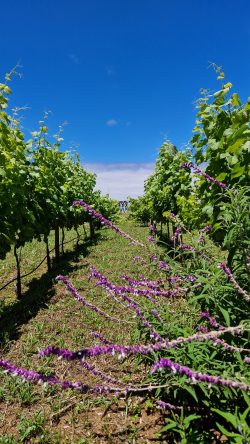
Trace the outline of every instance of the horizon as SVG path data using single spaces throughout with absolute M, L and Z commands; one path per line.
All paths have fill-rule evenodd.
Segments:
M 150 174 L 152 174 L 155 164 L 151 163 L 135 162 L 131 163 L 125 162 L 116 162 L 112 163 L 91 163 L 83 165 L 88 171 L 94 172 L 97 174 L 96 189 L 100 189 L 103 194 L 109 194 L 110 197 L 119 201 L 123 201 L 128 200 L 129 197 L 134 198 L 141 196 L 144 192 L 144 182 Z M 124 182 L 126 186 L 124 189 Z

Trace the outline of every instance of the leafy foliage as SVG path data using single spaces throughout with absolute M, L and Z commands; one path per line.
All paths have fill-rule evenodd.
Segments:
M 221 89 L 213 94 L 209 94 L 207 90 L 203 90 L 203 95 L 197 102 L 198 110 L 196 124 L 193 130 L 194 134 L 191 143 L 194 149 L 194 156 L 195 160 L 198 164 L 202 163 L 206 165 L 205 172 L 220 181 L 223 181 L 229 187 L 249 187 L 250 179 L 250 99 L 243 105 L 237 93 L 229 94 L 233 84 L 229 82 L 224 84 L 224 74 L 220 68 L 215 68 L 218 74 L 218 80 L 222 81 Z M 223 211 L 221 205 L 224 201 L 224 196 L 219 191 L 217 187 L 208 183 L 203 179 L 201 179 L 199 191 L 199 197 L 201 201 L 203 220 L 209 220 L 212 224 L 216 223 Z M 222 232 L 220 238 L 223 239 Z
M 73 201 L 81 198 L 93 203 L 103 209 L 108 217 L 112 219 L 118 212 L 118 205 L 107 197 L 102 197 L 100 192 L 94 190 L 96 183 L 95 174 L 88 172 L 83 168 L 78 155 L 71 151 L 60 151 L 62 127 L 60 127 L 54 142 L 50 141 L 47 124 L 48 113 L 45 114 L 44 119 L 39 122 L 39 129 L 31 133 L 32 138 L 26 142 L 18 120 L 16 111 L 12 114 L 7 114 L 8 98 L 11 91 L 8 85 L 14 72 L 5 76 L 7 82 L 0 84 L 0 211 L 0 258 L 4 259 L 13 244 L 19 273 L 19 261 L 16 249 L 35 238 L 39 240 L 43 238 L 46 241 L 51 230 L 59 230 L 59 228 L 68 228 L 75 227 L 89 220 L 89 216 L 71 207 Z
M 214 431 L 229 438 L 231 442 L 242 444 L 249 442 L 249 417 L 250 400 L 247 393 L 250 389 L 249 359 L 249 263 L 249 103 L 242 106 L 236 93 L 227 98 L 232 84 L 227 83 L 212 96 L 206 94 L 198 104 L 199 110 L 193 141 L 196 162 L 205 163 L 205 173 L 195 167 L 200 179 L 196 181 L 184 167 L 190 165 L 191 153 L 180 153 L 172 144 L 166 143 L 161 147 L 154 174 L 145 182 L 145 194 L 141 199 L 131 200 L 130 208 L 138 221 L 151 223 L 150 244 L 140 243 L 105 219 L 109 214 L 116 215 L 117 208 L 114 202 L 93 191 L 96 178 L 82 170 L 79 159 L 58 150 L 58 142 L 52 146 L 47 140 L 47 128 L 43 122 L 38 132 L 34 134 L 36 148 L 31 151 L 16 126 L 4 112 L 2 116 L 3 128 L 7 134 L 2 143 L 11 151 L 17 142 L 20 167 L 7 177 L 12 191 L 24 206 L 17 224 L 7 225 L 14 209 L 9 211 L 2 225 L 2 234 L 8 249 L 11 242 L 20 245 L 34 236 L 47 235 L 52 228 L 78 225 L 83 219 L 77 209 L 69 209 L 69 203 L 84 193 L 88 199 L 88 203 L 83 202 L 85 220 L 90 220 L 90 215 L 125 238 L 133 248 L 139 245 L 141 254 L 132 258 L 135 265 L 133 277 L 124 274 L 119 278 L 126 279 L 126 285 L 113 283 L 92 265 L 89 278 L 97 280 L 93 288 L 102 288 L 106 294 L 123 307 L 121 320 L 85 300 L 65 276 L 58 276 L 76 300 L 107 320 L 134 323 L 133 344 L 116 344 L 95 331 L 95 336 L 104 344 L 73 351 L 52 345 L 41 351 L 39 357 L 55 355 L 71 362 L 80 362 L 85 369 L 101 379 L 102 384 L 91 387 L 80 381 L 63 381 L 57 377 L 18 367 L 2 359 L 0 364 L 7 372 L 34 381 L 41 381 L 94 394 L 150 392 L 152 397 L 165 412 L 165 423 L 160 434 L 175 441 L 208 443 L 214 441 Z M 116 354 L 122 359 L 128 359 L 130 355 L 137 357 L 137 365 L 143 364 L 147 371 L 146 380 L 131 382 L 120 381 L 89 364 L 88 358 Z M 172 243 L 164 244 L 161 237 L 161 251 L 157 245 L 157 223 L 168 222 L 169 216 L 173 224 Z M 23 191 L 33 193 L 37 198 L 23 201 Z M 193 229 L 210 221 L 212 228 L 207 225 L 198 233 Z M 142 263 L 151 274 L 147 277 L 141 274 Z M 233 265 L 236 275 L 223 263 L 227 255 L 228 265 Z M 219 243 L 215 246 L 208 234 L 213 229 L 212 235 Z M 104 217 L 93 209 L 93 205 L 104 213 Z M 226 186 L 218 187 L 218 182 L 225 180 Z M 223 80 L 224 74 L 219 70 L 219 79 Z M 126 319 L 127 311 L 134 316 Z M 3 181 L 3 190 L 7 190 L 7 184 Z M 17 180 L 20 190 L 14 189 Z M 50 213 L 48 218 L 44 217 L 45 211 Z M 6 106 L 4 93 L 2 103 Z M 34 425 L 28 431 L 32 434 Z M 5 95 L 10 91 L 3 89 Z

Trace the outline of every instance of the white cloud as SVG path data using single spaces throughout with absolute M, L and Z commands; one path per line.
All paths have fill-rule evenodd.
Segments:
M 113 198 L 120 200 L 126 200 L 128 196 L 132 197 L 136 197 L 143 195 L 145 179 L 151 174 L 154 168 L 154 163 L 149 163 L 95 163 L 87 165 L 87 169 L 97 174 L 97 181 L 96 188 L 101 190 L 102 194 L 109 194 Z
M 118 125 L 118 121 L 114 119 L 110 119 L 106 121 L 106 125 L 110 127 L 113 127 Z

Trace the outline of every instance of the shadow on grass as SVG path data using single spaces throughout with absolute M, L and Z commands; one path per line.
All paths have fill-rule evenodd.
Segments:
M 158 247 L 162 248 L 164 254 L 165 250 L 166 251 L 169 253 L 173 248 L 173 242 L 171 238 L 169 238 L 167 233 L 162 233 L 158 232 L 157 234 L 158 238 L 157 245 Z
M 55 289 L 54 287 L 55 279 L 58 274 L 63 274 L 67 275 L 80 268 L 81 267 L 87 267 L 89 264 L 82 264 L 80 258 L 81 257 L 87 257 L 89 254 L 89 247 L 97 244 L 101 236 L 103 241 L 105 239 L 101 234 L 97 233 L 94 238 L 85 240 L 83 244 L 76 246 L 74 250 L 64 253 L 61 257 L 59 263 L 54 263 L 51 272 L 46 272 L 40 277 L 33 278 L 28 285 L 28 290 L 23 293 L 21 300 L 17 300 L 12 304 L 2 308 L 0 320 L 0 344 L 1 348 L 7 349 L 10 341 L 18 339 L 22 335 L 20 327 L 25 324 L 31 319 L 36 316 L 40 309 L 47 307 L 51 299 L 55 294 Z

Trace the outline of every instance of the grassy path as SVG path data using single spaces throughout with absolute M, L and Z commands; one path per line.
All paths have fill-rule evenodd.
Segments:
M 45 273 L 45 265 L 37 271 L 31 282 L 26 281 L 23 301 L 14 301 L 12 287 L 1 293 L 1 297 L 5 297 L 6 304 L 1 306 L 1 315 L 2 357 L 16 365 L 50 374 L 52 373 L 63 379 L 80 380 L 87 384 L 100 383 L 100 379 L 92 376 L 79 365 L 49 357 L 38 360 L 37 352 L 50 344 L 75 350 L 99 343 L 90 335 L 91 331 L 101 332 L 108 340 L 120 343 L 130 343 L 134 320 L 126 307 L 117 304 L 99 287 L 94 288 L 94 281 L 88 281 L 89 266 L 93 265 L 113 282 L 122 282 L 120 276 L 123 272 L 136 278 L 144 272 L 148 275 L 147 266 L 133 264 L 133 257 L 140 255 L 142 251 L 141 247 L 129 245 L 127 241 L 109 229 L 102 229 L 95 243 L 83 243 L 75 250 L 70 242 L 59 268 L 49 273 Z M 81 394 L 72 390 L 63 391 L 57 387 L 33 385 L 0 372 L 0 443 L 18 443 L 22 442 L 47 443 L 132 443 L 159 442 L 155 435 L 162 425 L 158 411 L 150 411 L 150 405 L 144 402 L 143 398 L 135 397 L 125 400 L 117 398 Z M 144 370 L 140 365 L 135 373 L 132 361 L 122 363 L 115 358 L 102 356 L 90 362 L 109 375 L 124 382 L 131 381 L 132 373 L 135 381 L 142 378 Z M 60 273 L 67 276 L 83 297 L 122 322 L 116 322 L 104 319 L 94 312 L 82 306 L 69 294 L 63 283 L 55 281 L 55 276 Z M 145 242 L 149 231 L 145 228 L 136 227 L 124 218 L 118 226 L 135 238 Z M 23 254 L 24 266 L 28 269 L 33 258 L 38 262 L 41 253 L 39 244 L 29 245 L 28 255 Z M 9 258 L 1 264 L 1 278 L 4 282 L 13 275 L 13 260 Z

